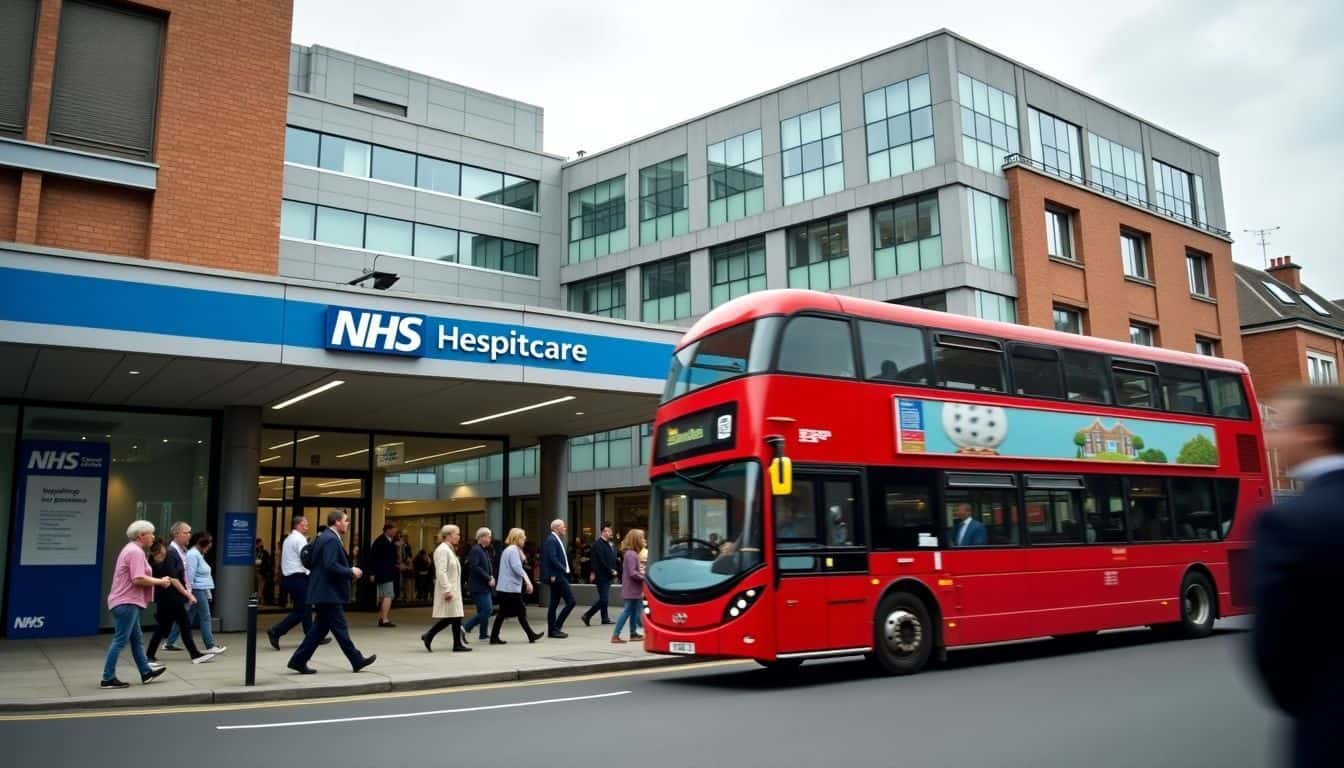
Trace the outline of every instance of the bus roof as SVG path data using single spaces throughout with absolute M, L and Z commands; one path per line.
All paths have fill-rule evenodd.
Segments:
M 807 311 L 831 312 L 857 317 L 1067 348 L 1086 350 L 1115 356 L 1193 366 L 1242 374 L 1248 373 L 1246 366 L 1237 361 L 1109 340 L 1016 324 L 985 320 L 961 315 L 815 291 L 792 289 L 778 289 L 755 292 L 728 302 L 706 314 L 689 329 L 678 344 L 678 350 L 693 341 L 717 331 L 765 316 L 794 314 Z

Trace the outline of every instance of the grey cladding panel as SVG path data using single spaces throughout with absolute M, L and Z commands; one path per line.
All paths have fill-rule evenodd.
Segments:
M 928 71 L 928 45 L 927 41 L 890 52 L 863 62 L 859 66 L 861 73 L 861 86 L 864 93 L 899 81 L 905 80 Z
M 958 71 L 1009 93 L 1017 94 L 1015 72 L 1017 68 L 1010 62 L 959 40 L 956 43 L 956 62 Z

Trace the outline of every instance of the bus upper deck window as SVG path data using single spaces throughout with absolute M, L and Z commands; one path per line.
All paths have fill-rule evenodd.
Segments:
M 1001 344 L 997 341 L 949 334 L 935 334 L 934 360 L 938 386 L 954 389 L 1004 392 L 1004 363 Z

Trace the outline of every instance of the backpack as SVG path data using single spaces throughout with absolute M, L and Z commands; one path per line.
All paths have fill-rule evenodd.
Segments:
M 312 559 L 312 555 L 313 543 L 307 543 L 302 548 L 299 555 L 301 563 L 305 569 L 311 570 L 313 566 Z

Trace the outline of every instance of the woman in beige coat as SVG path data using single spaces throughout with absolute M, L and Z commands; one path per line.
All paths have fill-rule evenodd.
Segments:
M 432 617 L 439 620 L 420 638 L 427 650 L 432 652 L 432 641 L 439 632 L 449 626 L 453 628 L 453 652 L 464 652 L 472 650 L 466 643 L 462 627 L 464 613 L 460 564 L 455 548 L 460 540 L 460 529 L 455 525 L 450 524 L 442 527 L 439 533 L 440 542 L 433 555 L 435 581 L 432 597 L 433 602 Z

